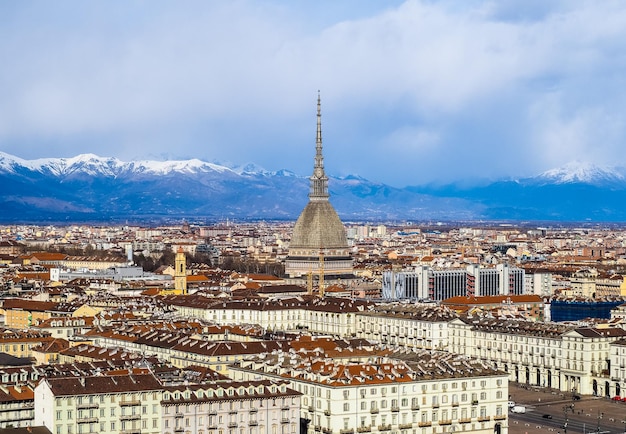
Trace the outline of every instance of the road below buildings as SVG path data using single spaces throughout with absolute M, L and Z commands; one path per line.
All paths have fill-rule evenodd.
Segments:
M 551 433 L 556 434 L 585 434 L 602 432 L 607 434 L 626 433 L 626 403 L 612 401 L 606 398 L 587 396 L 582 396 L 580 400 L 574 400 L 571 393 L 565 393 L 552 389 L 543 389 L 511 384 L 509 390 L 510 398 L 518 404 L 526 407 L 526 413 L 521 414 L 509 413 L 509 434 Z

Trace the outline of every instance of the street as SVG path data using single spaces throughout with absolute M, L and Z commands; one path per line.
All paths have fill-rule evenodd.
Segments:
M 512 400 L 517 404 L 526 406 L 526 413 L 518 414 L 509 412 L 509 434 L 553 433 L 570 434 L 609 433 L 613 434 L 626 432 L 626 403 L 612 401 L 608 399 L 590 396 L 582 396 L 580 400 L 574 400 L 571 395 L 552 389 L 542 389 L 511 383 L 509 393 Z

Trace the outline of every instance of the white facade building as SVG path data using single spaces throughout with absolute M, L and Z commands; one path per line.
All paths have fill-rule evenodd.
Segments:
M 300 398 L 301 394 L 289 388 L 287 381 L 273 382 L 266 380 L 261 381 L 237 382 L 227 381 L 206 385 L 178 386 L 166 388 L 162 401 L 163 434 L 187 433 L 200 434 L 221 433 L 272 434 L 298 434 L 300 429 Z
M 511 381 L 543 387 L 557 388 L 565 392 L 609 396 L 611 391 L 607 375 L 610 344 L 626 336 L 626 331 L 620 328 L 595 328 L 570 326 L 558 323 L 541 323 L 528 321 L 504 320 L 490 318 L 470 319 L 455 319 L 449 323 L 450 351 L 484 360 L 496 368 L 507 372 Z
M 508 394 L 508 382 L 506 374 L 491 369 L 480 362 L 449 354 L 425 351 L 421 353 L 404 353 L 405 359 L 361 355 L 324 357 L 324 353 L 280 353 L 268 354 L 239 362 L 231 371 L 236 379 L 245 380 L 258 377 L 289 380 L 292 388 L 302 393 L 302 418 L 307 422 L 306 433 L 313 434 L 395 433 L 402 434 L 422 433 L 427 434 L 456 431 L 468 431 L 487 434 L 508 432 L 507 404 Z
M 35 389 L 35 410 L 34 426 L 46 426 L 53 434 L 73 434 L 113 432 L 127 434 L 161 434 L 161 415 L 160 402 L 162 398 L 162 386 L 155 376 L 148 373 L 130 373 L 124 370 L 125 374 L 119 375 L 76 376 L 44 378 Z

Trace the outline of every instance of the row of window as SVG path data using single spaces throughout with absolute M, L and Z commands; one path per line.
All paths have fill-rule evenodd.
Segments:
M 138 429 L 140 428 L 138 424 L 133 421 L 112 421 L 109 423 L 103 422 L 99 422 L 80 424 L 76 427 L 75 424 L 57 424 L 55 428 L 55 434 L 76 434 L 100 432 L 102 433 L 107 432 L 114 432 L 119 429 L 121 430 Z M 159 429 L 159 419 L 152 419 L 152 423 L 150 425 L 147 420 L 142 420 L 140 426 L 142 430 L 148 429 L 149 425 L 155 430 Z

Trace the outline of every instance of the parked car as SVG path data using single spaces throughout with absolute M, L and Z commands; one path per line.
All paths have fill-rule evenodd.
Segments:
M 542 418 L 547 419 L 552 419 L 552 415 L 548 414 L 544 414 L 543 416 L 542 414 Z

